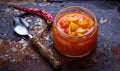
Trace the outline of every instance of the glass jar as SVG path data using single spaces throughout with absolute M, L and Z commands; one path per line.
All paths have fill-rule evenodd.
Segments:
M 54 45 L 57 51 L 64 55 L 68 57 L 82 57 L 87 55 L 95 49 L 98 35 L 98 26 L 95 15 L 89 10 L 80 6 L 72 6 L 65 8 L 61 10 L 57 13 L 55 17 L 54 22 L 52 29 L 52 33 Z M 66 13 L 68 12 L 80 12 L 85 14 L 91 18 L 94 23 L 93 29 L 88 33 L 83 35 L 84 36 L 71 36 L 67 35 L 61 31 L 59 30 L 61 29 L 59 29 L 57 24 L 59 20 L 61 17 L 62 16 Z

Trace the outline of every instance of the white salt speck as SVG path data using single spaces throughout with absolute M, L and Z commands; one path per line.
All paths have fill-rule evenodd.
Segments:
M 28 44 L 27 43 L 24 39 L 22 39 L 18 42 L 21 44 L 22 44 L 23 48 L 22 47 L 21 51 L 25 49 Z
M 45 39 L 49 41 L 50 41 L 50 37 L 48 35 Z
M 6 54 L 4 55 L 7 57 L 10 55 Z
M 17 41 L 21 44 L 23 44 L 27 42 L 23 39 L 19 40 L 21 41 Z
M 32 20 L 30 19 L 28 19 L 27 22 L 32 22 Z
M 104 19 L 102 16 L 100 19 L 100 24 L 106 23 L 108 20 L 109 19 Z
M 15 46 L 18 47 L 18 45 Z
M 8 9 L 5 9 L 5 12 L 10 12 L 10 8 L 6 8 Z

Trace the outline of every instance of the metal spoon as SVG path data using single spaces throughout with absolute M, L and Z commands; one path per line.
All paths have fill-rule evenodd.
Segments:
M 39 42 L 37 38 L 32 36 L 29 32 L 29 28 L 30 30 L 29 25 L 24 19 L 23 19 L 19 17 L 15 17 L 17 18 L 14 18 L 13 23 L 13 28 L 16 33 L 20 35 L 25 35 L 29 36 L 30 40 L 30 41 L 33 45 L 34 46 L 35 46 L 38 51 L 39 51 L 41 55 L 45 57 L 53 66 L 55 68 L 59 68 L 61 66 L 61 62 L 55 58 L 51 52 L 51 49 L 46 47 Z

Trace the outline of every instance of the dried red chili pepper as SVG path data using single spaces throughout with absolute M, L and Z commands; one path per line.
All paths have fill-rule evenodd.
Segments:
M 52 23 L 53 22 L 53 18 L 52 14 L 45 10 L 43 10 L 35 8 L 27 8 L 19 6 L 14 5 L 10 5 L 8 6 L 19 10 L 21 10 L 27 12 L 27 13 L 36 14 L 36 15 L 44 17 L 47 22 L 47 24 Z

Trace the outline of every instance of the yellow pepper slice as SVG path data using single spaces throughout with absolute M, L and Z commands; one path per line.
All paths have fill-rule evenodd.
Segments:
M 94 26 L 94 22 L 93 21 L 89 21 L 89 28 L 93 27 Z
M 74 30 L 78 29 L 78 25 L 74 24 L 76 23 L 70 22 L 70 26 L 69 26 L 71 31 L 76 31 Z
M 83 33 L 87 32 L 87 29 L 79 28 L 75 31 L 79 33 Z
M 87 27 L 89 25 L 89 21 L 88 20 L 84 20 L 80 22 L 78 22 L 79 27 L 80 26 L 83 27 Z
M 80 18 L 76 17 L 68 17 L 67 16 L 66 21 L 71 22 L 76 21 Z
M 76 35 L 77 36 L 83 36 L 83 34 L 77 32 Z
M 75 36 L 75 32 L 72 32 L 68 35 L 72 36 Z

